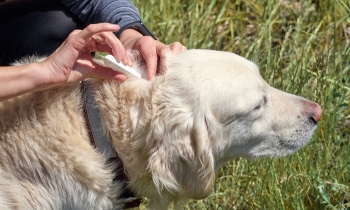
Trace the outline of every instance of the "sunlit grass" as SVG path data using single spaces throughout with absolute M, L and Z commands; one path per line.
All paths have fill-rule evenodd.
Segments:
M 323 109 L 323 114 L 317 130 L 311 141 L 306 147 L 294 154 L 280 159 L 269 158 L 261 160 L 252 160 L 240 159 L 227 163 L 217 174 L 217 181 L 211 195 L 206 199 L 199 201 L 192 201 L 188 204 L 187 209 L 350 209 L 350 64 L 350 0 L 299 1 L 275 0 L 239 0 L 235 1 L 221 0 L 215 1 L 193 0 L 186 1 L 174 0 L 154 0 L 149 1 L 135 0 L 134 4 L 138 7 L 147 26 L 159 40 L 165 43 L 180 41 L 189 48 L 200 48 L 230 51 L 251 59 L 261 67 L 261 73 L 268 83 L 279 89 L 305 97 L 319 103 Z

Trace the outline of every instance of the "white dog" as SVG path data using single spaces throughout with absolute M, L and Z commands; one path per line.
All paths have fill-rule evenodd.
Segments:
M 202 199 L 209 195 L 214 183 L 215 171 L 226 162 L 238 157 L 256 158 L 270 156 L 284 156 L 294 152 L 306 144 L 312 135 L 322 111 L 318 104 L 296 96 L 272 88 L 260 76 L 258 67 L 252 62 L 232 53 L 206 50 L 186 50 L 175 56 L 169 53 L 164 64 L 164 73 L 150 81 L 142 79 L 129 79 L 123 83 L 108 81 L 89 81 L 95 101 L 101 113 L 103 128 L 108 134 L 122 162 L 129 181 L 129 186 L 135 195 L 150 198 L 150 208 L 166 209 L 171 202 L 179 202 L 188 199 Z M 103 155 L 91 145 L 83 113 L 80 84 L 27 94 L 0 103 L 0 209 L 102 209 L 123 208 L 118 199 L 121 189 L 117 182 L 113 182 L 112 166 L 107 164 Z

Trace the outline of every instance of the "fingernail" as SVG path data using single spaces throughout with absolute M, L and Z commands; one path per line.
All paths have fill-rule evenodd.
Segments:
M 113 24 L 113 26 L 115 29 L 119 29 L 120 26 L 117 24 Z
M 119 53 L 117 53 L 117 55 L 116 59 L 118 62 L 122 61 L 121 57 Z

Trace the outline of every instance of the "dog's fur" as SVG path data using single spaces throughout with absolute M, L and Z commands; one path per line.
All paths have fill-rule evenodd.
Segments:
M 297 150 L 307 143 L 316 127 L 316 122 L 321 114 L 321 107 L 314 102 L 271 88 L 260 76 L 258 67 L 252 62 L 232 53 L 206 50 L 186 50 L 177 55 L 168 54 L 164 66 L 164 73 L 149 81 L 142 79 L 130 79 L 123 83 L 108 81 L 90 80 L 90 85 L 94 89 L 95 99 L 102 114 L 104 129 L 109 133 L 116 150 L 121 158 L 130 181 L 130 186 L 134 193 L 150 198 L 150 208 L 164 209 L 173 201 L 179 202 L 188 198 L 201 199 L 209 195 L 214 183 L 215 171 L 224 163 L 236 157 L 246 157 L 255 158 L 269 156 L 284 156 Z M 90 143 L 84 121 L 79 83 L 68 87 L 62 87 L 23 95 L 0 103 L 0 209 L 102 209 L 123 208 L 115 203 L 120 189 L 117 184 L 112 184 L 113 173 L 101 154 L 94 150 Z

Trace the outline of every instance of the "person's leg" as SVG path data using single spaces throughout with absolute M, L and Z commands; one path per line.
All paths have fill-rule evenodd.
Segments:
M 48 0 L 13 0 L 9 2 L 0 3 L 0 66 L 5 66 L 10 64 L 16 60 L 26 56 L 33 55 L 44 56 L 49 55 L 58 48 L 72 31 L 76 29 L 82 29 L 86 26 L 69 12 L 60 1 Z

